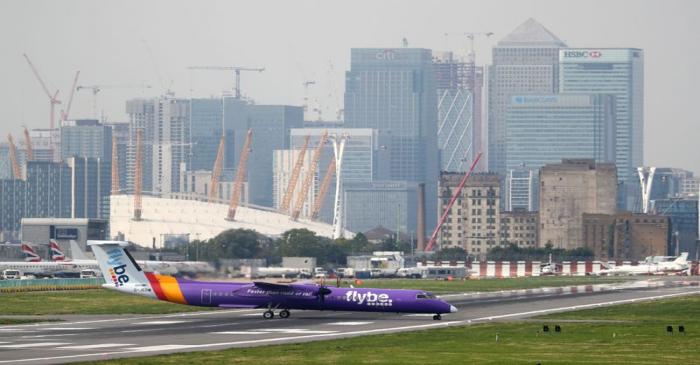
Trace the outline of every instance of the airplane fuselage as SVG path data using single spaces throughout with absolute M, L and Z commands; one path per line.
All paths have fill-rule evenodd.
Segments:
M 106 287 L 127 293 L 141 295 L 181 304 L 210 307 L 292 309 L 317 310 L 425 313 L 449 313 L 455 310 L 451 305 L 423 291 L 415 290 L 322 287 L 314 284 L 288 284 L 271 287 L 262 287 L 255 283 L 209 282 L 204 282 L 146 273 L 150 285 L 126 284 L 119 286 L 112 284 L 105 284 Z M 319 290 L 327 290 L 327 294 L 319 295 Z

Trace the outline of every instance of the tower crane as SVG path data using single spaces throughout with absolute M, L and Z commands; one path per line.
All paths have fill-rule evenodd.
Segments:
M 301 169 L 303 165 L 305 155 L 310 139 L 310 135 L 306 135 L 303 145 L 299 152 L 289 181 L 288 186 L 279 209 L 282 212 L 286 212 L 289 208 L 293 194 L 297 184 Z
M 26 160 L 31 162 L 34 158 L 33 152 L 33 148 L 30 136 L 28 129 L 24 126 L 24 136 L 26 147 Z
M 335 159 L 331 159 L 328 166 L 326 173 L 323 179 L 318 193 L 314 202 L 314 206 L 312 212 L 310 216 L 312 220 L 318 219 L 319 214 L 324 202 L 327 195 L 331 180 L 335 172 L 336 168 L 336 164 Z
M 97 96 L 102 90 L 107 89 L 132 88 L 140 88 L 142 89 L 147 88 L 151 88 L 151 86 L 146 84 L 106 84 L 102 85 L 80 85 L 74 88 L 76 91 L 89 90 L 92 92 L 93 97 L 92 104 L 93 114 L 96 119 L 98 117 L 97 112 Z M 68 108 L 70 110 L 70 102 Z M 72 93 L 71 95 L 71 101 L 72 99 Z M 77 75 L 76 78 L 77 81 Z
M 192 66 L 187 69 L 194 70 L 199 70 L 222 71 L 234 71 L 235 79 L 234 90 L 236 99 L 241 99 L 240 76 L 241 71 L 250 71 L 263 72 L 266 68 L 254 68 L 235 66 Z
M 216 157 L 212 172 L 208 201 L 213 202 L 218 196 L 218 186 L 223 164 L 223 158 L 225 146 L 225 136 L 226 135 L 222 134 L 218 148 Z
M 14 179 L 21 179 L 21 171 L 19 163 L 17 157 L 17 152 L 13 137 L 9 133 L 7 137 L 9 146 L 9 156 L 12 167 L 13 175 Z
M 314 152 L 310 166 L 302 185 L 301 190 L 297 197 L 291 216 L 291 219 L 295 221 L 298 219 L 299 215 L 307 196 L 310 186 L 313 181 L 316 170 L 320 159 L 321 153 L 325 145 L 328 138 L 328 133 L 325 129 Z
M 70 92 L 68 102 L 65 111 L 61 110 L 61 120 L 64 121 L 68 120 L 73 100 L 74 94 L 76 90 L 77 83 L 79 75 L 80 75 L 80 70 L 76 71 L 76 72 Z
M 135 161 L 134 184 L 134 213 L 133 220 L 138 221 L 142 220 L 142 184 L 143 170 L 142 163 L 143 155 L 142 140 L 143 130 L 139 128 L 136 132 L 136 152 Z
M 243 180 L 245 178 L 247 170 L 247 164 L 251 150 L 252 138 L 252 129 L 248 129 L 246 137 L 239 161 L 234 183 L 232 195 L 226 220 L 231 221 L 235 220 L 236 211 L 239 203 Z
M 27 55 L 23 53 L 23 56 L 27 62 L 36 78 L 39 82 L 43 90 L 49 99 L 50 105 L 50 113 L 49 126 L 50 130 L 49 137 L 49 144 L 52 151 L 54 150 L 53 139 L 53 132 L 55 125 L 55 106 L 62 103 L 57 97 L 59 90 L 58 90 L 52 95 L 41 76 L 40 76 L 38 71 Z

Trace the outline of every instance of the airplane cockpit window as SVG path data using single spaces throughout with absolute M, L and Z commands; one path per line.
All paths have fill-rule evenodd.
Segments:
M 424 292 L 424 293 L 417 294 L 416 298 L 419 299 L 436 299 L 436 298 L 433 294 L 428 292 Z

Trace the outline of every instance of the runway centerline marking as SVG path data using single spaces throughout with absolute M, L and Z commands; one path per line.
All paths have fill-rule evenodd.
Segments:
M 327 323 L 324 325 L 343 326 L 353 326 L 366 325 L 374 323 L 375 322 L 363 321 L 348 321 L 344 322 L 337 322 Z
M 65 345 L 67 345 L 71 343 L 59 342 L 40 342 L 38 343 L 17 344 L 7 345 L 0 345 L 0 348 L 14 348 L 19 349 L 23 348 L 42 347 Z
M 102 344 L 79 345 L 71 346 L 65 346 L 57 347 L 57 349 L 80 350 L 85 350 L 102 348 L 119 347 L 134 346 L 134 344 L 114 343 L 104 343 Z
M 170 324 L 185 323 L 190 321 L 148 321 L 146 322 L 142 322 L 136 323 L 134 324 L 143 325 L 161 325 Z
M 77 331 L 90 330 L 94 328 L 76 327 L 51 327 L 49 328 L 42 328 L 42 330 L 61 331 L 61 330 L 72 331 Z

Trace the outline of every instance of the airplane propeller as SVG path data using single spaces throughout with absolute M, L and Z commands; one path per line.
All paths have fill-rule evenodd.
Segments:
M 321 303 L 324 303 L 325 301 L 325 296 L 332 293 L 332 291 L 326 287 L 321 285 L 317 292 L 317 295 Z

